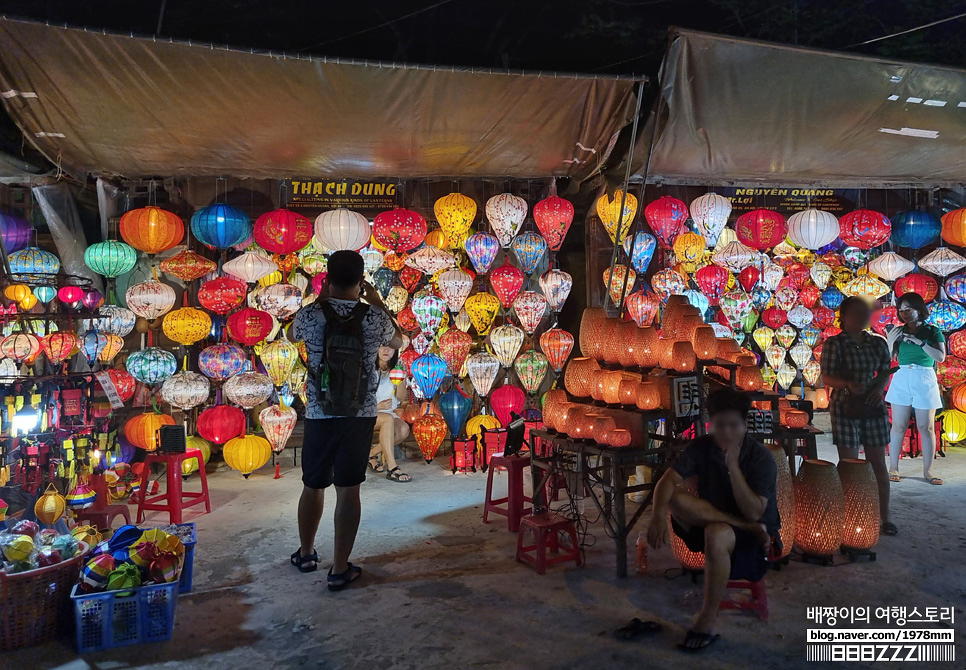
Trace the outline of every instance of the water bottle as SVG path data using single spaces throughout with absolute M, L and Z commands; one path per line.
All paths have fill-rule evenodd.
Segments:
M 647 571 L 647 539 L 643 531 L 639 533 L 636 543 L 636 548 L 635 569 L 638 574 L 645 574 Z

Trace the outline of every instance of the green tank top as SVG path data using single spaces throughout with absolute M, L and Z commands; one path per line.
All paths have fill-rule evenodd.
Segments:
M 921 346 L 901 340 L 897 347 L 898 365 L 917 365 L 927 367 L 935 367 L 936 361 L 925 352 Z M 937 327 L 929 325 L 922 325 L 914 334 L 914 336 L 933 346 L 946 342 L 943 334 Z

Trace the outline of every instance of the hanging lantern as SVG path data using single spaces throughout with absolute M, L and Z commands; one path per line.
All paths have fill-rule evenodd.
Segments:
M 433 295 L 426 294 L 415 297 L 412 303 L 412 309 L 418 324 L 422 332 L 429 333 L 434 333 L 439 327 L 446 312 L 446 304 L 443 299 Z
M 940 247 L 931 252 L 919 260 L 919 267 L 926 271 L 939 276 L 945 277 L 958 271 L 966 266 L 966 258 L 946 247 Z
M 539 325 L 547 309 L 547 301 L 542 294 L 531 291 L 524 291 L 517 296 L 513 303 L 513 309 L 518 321 L 526 334 L 532 335 Z
M 644 210 L 645 218 L 664 248 L 671 248 L 674 241 L 686 228 L 686 222 L 689 215 L 687 206 L 683 201 L 669 196 L 664 196 L 648 204 Z M 636 210 L 636 200 L 630 217 L 631 221 Z M 598 201 L 598 214 L 600 207 L 600 201 Z M 614 211 L 616 223 L 616 206 Z
M 813 359 L 806 361 L 806 362 L 802 369 L 803 378 L 807 384 L 813 386 L 817 385 L 821 377 L 821 368 L 820 363 Z
M 34 514 L 38 521 L 48 526 L 52 526 L 63 517 L 67 507 L 67 501 L 56 489 L 53 484 L 49 484 L 46 492 L 39 497 L 34 506 Z M 30 552 L 26 552 L 28 557 Z
M 247 283 L 252 284 L 278 271 L 278 267 L 276 263 L 262 253 L 254 251 L 248 251 L 224 264 L 223 268 L 225 272 Z
M 478 232 L 468 237 L 464 245 L 465 250 L 477 273 L 482 274 L 486 274 L 491 268 L 500 248 L 500 243 L 497 237 L 486 232 Z
M 651 280 L 651 284 L 654 291 L 665 303 L 671 295 L 678 295 L 687 289 L 687 279 L 677 271 L 666 268 L 655 273 Z
M 88 247 L 84 253 L 84 262 L 92 271 L 109 278 L 113 278 L 131 271 L 135 266 L 137 259 L 136 251 L 127 244 L 113 240 L 109 240 L 104 242 L 96 243 Z
M 872 261 L 868 265 L 868 271 L 887 281 L 894 281 L 907 274 L 915 268 L 915 264 L 900 255 L 890 251 L 884 253 Z
M 681 233 L 675 238 L 673 248 L 675 254 L 679 263 L 695 264 L 703 257 L 705 249 L 705 240 L 702 236 L 692 232 L 687 231 Z
M 723 313 L 733 328 L 739 328 L 752 309 L 750 296 L 742 291 L 730 291 L 722 296 L 719 302 Z
M 518 387 L 509 384 L 506 384 L 494 390 L 491 396 L 491 403 L 495 417 L 505 426 L 508 426 L 512 419 L 511 414 L 521 414 L 526 400 L 524 392 Z
M 56 296 L 57 292 L 53 287 L 46 285 L 34 286 L 32 292 L 37 299 L 44 304 L 50 303 Z M 16 303 L 21 301 L 15 300 Z
M 750 293 L 754 290 L 761 276 L 760 270 L 754 266 L 748 266 L 739 273 L 738 272 L 737 280 L 743 290 Z M 713 265 L 711 267 L 718 267 Z
M 948 243 L 958 246 L 966 246 L 966 208 L 952 210 L 941 217 L 941 223 L 942 227 L 941 232 L 942 239 Z M 0 218 L 0 223 L 2 223 L 2 218 Z
M 119 225 L 120 234 L 124 241 L 131 246 L 150 255 L 154 255 L 170 249 L 180 243 L 184 235 L 184 224 L 180 217 L 173 213 L 154 206 L 148 206 L 127 212 L 121 218 Z
M 228 335 L 234 340 L 244 345 L 251 346 L 265 339 L 272 330 L 274 323 L 271 315 L 266 312 L 256 309 L 247 307 L 237 311 L 228 317 L 227 323 Z
M 255 297 L 255 306 L 279 320 L 286 320 L 294 316 L 302 306 L 303 300 L 303 292 L 298 286 L 286 282 L 282 282 L 264 288 L 258 291 Z
M 98 355 L 98 361 L 106 364 L 111 362 L 121 350 L 124 345 L 124 340 L 119 336 L 111 334 L 105 334 L 106 341 L 105 345 Z
M 604 270 L 603 275 L 604 284 L 608 287 L 609 296 L 612 302 L 616 307 L 621 308 L 627 295 L 631 293 L 636 282 L 637 274 L 626 266 L 618 264 L 613 269 L 613 275 L 610 268 Z
M 514 369 L 524 390 L 531 396 L 535 395 L 545 379 L 548 367 L 548 358 L 543 354 L 533 350 L 528 350 L 516 358 L 514 362 Z
M 473 287 L 473 280 L 469 273 L 457 268 L 443 271 L 439 276 L 438 282 L 440 294 L 445 301 L 451 312 L 458 313 L 462 308 Z
M 689 209 L 698 231 L 709 243 L 714 244 L 725 227 L 732 210 L 732 206 L 729 199 L 714 193 L 707 193 L 692 201 Z
M 469 378 L 473 387 L 480 396 L 485 398 L 489 394 L 493 384 L 500 370 L 500 360 L 495 356 L 487 352 L 481 352 L 468 357 L 466 360 L 466 367 Z
M 596 202 L 596 212 L 611 240 L 612 244 L 622 244 L 630 230 L 633 221 L 637 212 L 638 204 L 637 198 L 629 192 L 624 199 L 622 191 L 618 189 L 611 199 L 605 194 L 600 196 Z M 620 211 L 622 198 L 624 202 L 623 212 Z
M 133 396 L 136 385 L 135 379 L 126 371 L 114 369 L 107 370 L 109 378 L 122 402 L 129 400 Z M 103 388 L 99 379 L 95 378 L 97 387 L 103 392 Z
M 196 407 L 207 400 L 210 392 L 210 381 L 204 376 L 194 372 L 184 371 L 174 375 L 165 381 L 161 387 L 161 396 L 164 401 L 175 407 L 186 410 Z
M 627 296 L 626 301 L 626 306 L 629 314 L 636 324 L 640 327 L 650 326 L 653 323 L 658 311 L 660 300 L 656 294 L 641 289 Z
M 33 229 L 31 225 L 27 220 L 13 215 L 0 212 L 0 237 L 2 237 L 3 247 L 10 254 L 19 251 L 27 246 L 33 234 Z
M 695 279 L 704 294 L 712 304 L 717 304 L 721 296 L 725 290 L 731 278 L 731 274 L 726 268 L 717 265 L 711 264 L 698 269 L 695 274 Z
M 199 303 L 208 310 L 220 315 L 227 314 L 244 303 L 248 290 L 245 283 L 237 279 L 222 276 L 206 282 L 199 288 L 197 296 Z
M 938 283 L 933 278 L 920 274 L 909 274 L 898 279 L 894 286 L 896 296 L 900 297 L 906 293 L 910 292 L 919 294 L 927 302 L 931 302 L 938 294 Z
M 524 273 L 519 269 L 505 261 L 503 265 L 492 271 L 490 278 L 490 282 L 494 292 L 499 300 L 504 309 L 509 309 L 522 287 L 526 280 Z
M 503 325 L 494 329 L 489 337 L 491 349 L 498 359 L 503 367 L 508 368 L 512 365 L 513 361 L 519 352 L 525 336 L 523 330 L 511 325 Z
M 574 344 L 574 338 L 570 333 L 558 328 L 553 328 L 546 331 L 541 335 L 539 340 L 540 346 L 554 372 L 560 373 L 573 350 Z
M 443 359 L 434 354 L 423 354 L 412 363 L 410 371 L 414 384 L 418 387 L 424 398 L 432 398 L 440 387 L 447 370 L 447 364 Z
M 373 236 L 383 247 L 396 253 L 406 253 L 418 247 L 426 237 L 427 231 L 427 222 L 421 215 L 416 212 L 398 207 L 377 215 L 373 223 Z
M 856 210 L 840 218 L 840 237 L 846 245 L 863 250 L 867 250 L 882 244 L 889 239 L 891 232 L 891 224 L 889 219 L 883 214 L 870 210 Z
M 966 308 L 959 304 L 948 300 L 936 300 L 930 307 L 930 314 L 926 321 L 927 324 L 935 326 L 943 331 L 954 331 L 966 326 Z
M 802 370 L 809 361 L 812 360 L 812 349 L 803 342 L 800 341 L 790 348 L 788 353 L 797 367 Z
M 899 247 L 908 247 L 914 249 L 921 249 L 935 242 L 939 236 L 943 225 L 938 217 L 927 210 L 915 210 L 901 211 L 892 217 L 892 228 L 891 241 Z
M 550 308 L 554 312 L 560 312 L 572 289 L 573 281 L 570 274 L 558 269 L 551 269 L 540 276 L 539 281 L 540 288 Z
M 735 230 L 739 241 L 751 248 L 762 251 L 769 249 L 781 243 L 784 239 L 788 229 L 784 217 L 777 212 L 764 209 L 756 209 L 741 215 L 735 223 Z
M 656 238 L 652 235 L 643 232 L 639 232 L 632 238 L 627 238 L 624 243 L 625 252 L 631 257 L 631 265 L 638 273 L 645 273 L 653 256 L 657 243 Z
M 40 341 L 42 349 L 50 362 L 54 365 L 59 365 L 70 356 L 78 340 L 76 334 L 71 331 L 62 331 L 48 334 L 43 337 Z
M 393 313 L 397 314 L 405 307 L 409 297 L 409 295 L 405 288 L 401 286 L 394 286 L 386 297 L 385 302 L 386 307 Z
M 847 296 L 860 297 L 868 296 L 873 299 L 877 299 L 889 293 L 889 288 L 883 282 L 868 274 L 854 278 L 844 287 L 843 291 Z
M 719 249 L 716 249 L 712 256 L 712 263 L 726 268 L 735 273 L 739 273 L 754 262 L 756 256 L 756 252 L 739 241 L 736 240 L 731 242 Z
M 753 338 L 758 346 L 763 351 L 767 350 L 772 344 L 774 340 L 775 334 L 774 330 L 768 326 L 762 326 L 753 331 Z
M 785 347 L 775 344 L 768 346 L 765 350 L 765 357 L 771 367 L 777 370 L 785 363 L 786 359 L 787 351 Z
M 237 208 L 221 203 L 217 203 L 203 208 L 195 212 L 191 219 L 191 231 L 198 240 L 207 246 L 216 249 L 228 249 L 252 237 L 252 225 L 251 220 L 245 212 Z
M 172 353 L 155 347 L 151 347 L 131 353 L 126 362 L 127 371 L 138 381 L 150 386 L 161 383 L 173 375 L 177 369 L 177 361 Z
M 164 334 L 170 339 L 183 345 L 188 346 L 205 338 L 211 330 L 212 324 L 211 318 L 203 311 L 195 308 L 187 307 L 175 310 L 165 315 L 162 325 Z
M 399 279 L 406 291 L 415 291 L 423 276 L 423 274 L 419 269 L 407 266 L 399 271 Z
M 95 310 L 104 303 L 104 296 L 96 289 L 90 289 L 92 290 L 86 291 L 81 301 L 84 306 L 90 310 Z M 27 300 L 33 300 L 33 302 L 26 306 L 26 300 L 20 304 L 26 309 L 30 309 L 37 302 L 33 295 L 29 295 Z
M 485 208 L 486 216 L 501 245 L 505 248 L 509 247 L 526 217 L 528 208 L 525 199 L 507 193 L 492 196 L 487 202 Z
M 217 267 L 214 262 L 192 251 L 186 249 L 166 259 L 160 263 L 160 267 L 163 272 L 177 277 L 186 283 L 200 278 L 214 271 Z
M 811 250 L 818 250 L 834 241 L 839 236 L 839 223 L 837 218 L 829 212 L 812 208 L 793 214 L 788 220 L 788 237 L 795 245 Z
M 287 340 L 279 339 L 265 345 L 259 355 L 266 372 L 275 387 L 280 388 L 287 382 L 295 365 L 298 361 L 298 351 L 296 346 Z
M 289 406 L 275 404 L 263 409 L 259 414 L 259 422 L 272 449 L 276 453 L 281 453 L 290 437 L 297 422 L 298 416 L 295 410 Z
M 246 359 L 245 352 L 240 348 L 234 345 L 222 343 L 210 346 L 201 351 L 198 358 L 198 368 L 206 376 L 216 381 L 223 381 L 241 372 L 244 367 Z
M 161 426 L 174 425 L 175 421 L 170 415 L 153 412 L 148 412 L 133 417 L 126 422 L 124 428 L 125 437 L 131 444 L 151 453 L 157 449 L 157 433 Z
M 445 420 L 441 417 L 433 414 L 429 414 L 420 417 L 413 423 L 413 434 L 427 464 L 431 463 L 435 456 L 445 437 L 447 428 Z
M 199 414 L 197 422 L 197 430 L 200 436 L 210 442 L 217 444 L 223 444 L 236 437 L 244 435 L 246 424 L 246 415 L 244 411 L 236 407 L 225 405 L 217 405 L 206 409 Z
M 125 298 L 128 308 L 137 315 L 149 320 L 155 319 L 164 315 L 174 306 L 176 295 L 173 288 L 155 279 L 132 285 L 126 291 Z
M 828 285 L 828 283 L 832 276 L 832 269 L 825 262 L 817 261 L 812 266 L 810 270 L 810 277 L 819 289 L 824 290 Z
M 254 471 L 259 469 L 266 464 L 271 457 L 272 451 L 270 443 L 265 438 L 255 435 L 245 435 L 230 439 L 225 445 L 222 452 L 226 463 L 233 469 L 239 471 L 246 480 Z
M 344 208 L 340 208 L 321 213 L 315 220 L 315 231 L 314 238 L 316 245 L 333 251 L 346 250 L 359 251 L 368 244 L 371 233 L 370 225 L 366 218 L 362 215 Z
M 272 381 L 268 376 L 258 372 L 242 372 L 231 377 L 224 383 L 223 388 L 226 397 L 230 402 L 247 410 L 268 400 L 272 395 L 274 388 Z
M 573 205 L 565 199 L 555 195 L 551 196 L 537 203 L 533 209 L 533 216 L 539 231 L 546 240 L 551 251 L 559 251 L 572 223 L 575 212 Z
M 454 440 L 463 433 L 463 427 L 473 406 L 472 398 L 466 395 L 459 385 L 455 385 L 452 389 L 440 397 L 439 408 Z
M 309 219 L 293 211 L 282 208 L 262 214 L 256 221 L 252 232 L 255 243 L 269 252 L 282 255 L 294 253 L 302 249 L 311 241 L 313 234 L 313 227 Z
M 786 362 L 777 371 L 777 379 L 778 383 L 783 389 L 788 390 L 795 379 L 797 375 L 797 370 L 792 366 Z
M 802 329 L 803 328 L 812 322 L 813 316 L 812 311 L 800 304 L 788 311 L 788 321 L 798 329 Z
M 481 292 L 471 296 L 466 300 L 464 305 L 474 328 L 482 338 L 487 335 L 498 311 L 500 306 L 500 300 L 495 296 L 486 292 Z
M 457 262 L 452 254 L 432 246 L 425 246 L 407 257 L 405 263 L 407 266 L 412 267 L 428 275 L 433 275 L 444 269 L 457 266 Z
M 797 332 L 795 328 L 789 324 L 784 324 L 775 330 L 776 339 L 782 347 L 789 348 L 797 337 Z
M 459 329 L 449 329 L 439 337 L 438 342 L 439 355 L 446 362 L 448 373 L 453 376 L 459 376 L 473 343 L 473 337 Z

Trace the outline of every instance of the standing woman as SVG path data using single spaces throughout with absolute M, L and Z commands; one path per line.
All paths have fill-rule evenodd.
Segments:
M 931 469 L 936 446 L 935 433 L 935 414 L 943 405 L 935 368 L 936 363 L 945 360 L 946 350 L 944 335 L 937 327 L 924 324 L 929 314 L 923 297 L 914 293 L 906 293 L 899 298 L 897 309 L 899 318 L 904 325 L 890 330 L 887 336 L 891 352 L 898 355 L 899 371 L 895 374 L 886 397 L 892 408 L 892 424 L 890 446 L 890 480 L 899 483 L 898 463 L 904 437 L 913 408 L 921 447 L 925 480 L 934 485 L 943 485 L 943 479 L 933 476 Z
M 850 296 L 841 303 L 839 314 L 843 332 L 825 341 L 820 362 L 824 385 L 832 389 L 830 413 L 833 436 L 840 459 L 857 459 L 860 447 L 864 447 L 866 460 L 870 463 L 877 481 L 882 534 L 895 535 L 898 530 L 889 519 L 890 482 L 885 459 L 885 449 L 890 437 L 889 421 L 883 395 L 889 376 L 891 358 L 886 340 L 867 331 L 871 317 L 871 309 L 863 299 Z

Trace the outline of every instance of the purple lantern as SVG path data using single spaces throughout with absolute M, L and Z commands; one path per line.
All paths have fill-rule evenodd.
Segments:
M 33 231 L 31 224 L 24 219 L 8 214 L 0 213 L 0 234 L 7 254 L 11 254 L 27 247 Z
M 464 245 L 467 255 L 472 263 L 477 273 L 482 274 L 486 274 L 490 270 L 500 248 L 500 243 L 497 237 L 489 233 L 483 232 L 479 232 L 467 238 Z
M 232 344 L 223 343 L 210 346 L 201 351 L 198 358 L 198 368 L 206 376 L 216 381 L 223 381 L 241 372 L 245 365 L 246 359 L 245 352 L 240 348 Z

